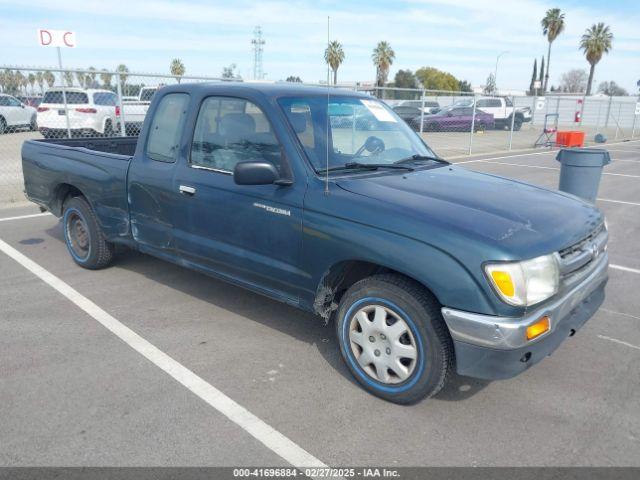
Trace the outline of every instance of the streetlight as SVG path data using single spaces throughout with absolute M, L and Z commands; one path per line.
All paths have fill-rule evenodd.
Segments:
M 498 90 L 497 85 L 497 78 L 498 64 L 499 60 L 502 55 L 510 53 L 509 51 L 503 51 L 497 55 L 495 68 L 494 75 L 494 81 L 496 92 L 496 94 Z

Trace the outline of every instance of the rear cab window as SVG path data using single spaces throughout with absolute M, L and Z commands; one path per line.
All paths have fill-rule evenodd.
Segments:
M 182 132 L 186 117 L 189 100 L 189 95 L 185 93 L 171 93 L 164 96 L 161 100 L 154 114 L 149 131 L 146 147 L 146 153 L 147 157 L 153 160 L 168 163 L 172 163 L 176 161 L 179 149 L 180 136 Z
M 89 99 L 87 93 L 83 92 L 71 91 L 66 91 L 66 100 L 68 104 L 89 104 Z M 49 91 L 45 93 L 42 103 L 49 104 L 64 104 L 63 90 L 56 90 L 54 91 Z

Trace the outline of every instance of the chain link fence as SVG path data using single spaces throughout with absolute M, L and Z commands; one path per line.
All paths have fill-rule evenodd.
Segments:
M 530 96 L 481 95 L 468 92 L 442 91 L 375 87 L 366 89 L 354 87 L 386 102 L 443 158 L 452 158 L 475 154 L 490 154 L 512 150 L 562 146 L 568 130 L 582 132 L 585 145 L 593 144 L 598 134 L 606 137 L 608 142 L 640 138 L 640 120 L 636 97 Z M 159 75 L 99 70 L 71 70 L 0 67 L 0 205 L 24 200 L 20 148 L 25 139 L 82 137 L 137 136 L 139 132 L 154 94 L 161 86 L 185 82 L 223 81 L 216 77 Z M 332 126 L 367 130 L 367 126 L 346 117 L 331 119 L 341 124 Z

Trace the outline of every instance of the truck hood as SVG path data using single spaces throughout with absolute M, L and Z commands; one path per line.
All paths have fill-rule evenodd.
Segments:
M 446 243 L 448 234 L 459 233 L 459 246 L 474 238 L 501 250 L 509 258 L 529 258 L 559 250 L 578 242 L 604 221 L 602 213 L 591 205 L 571 195 L 492 175 L 473 172 L 453 165 L 436 168 L 419 170 L 405 174 L 373 175 L 366 177 L 338 179 L 337 184 L 345 190 L 380 202 L 408 221 L 401 222 L 397 219 L 388 227 L 406 231 L 397 232 L 431 243 Z M 446 244 L 439 247 L 449 251 Z

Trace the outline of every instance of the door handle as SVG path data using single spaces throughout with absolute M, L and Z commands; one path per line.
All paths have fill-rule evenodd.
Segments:
M 191 196 L 195 195 L 196 191 L 196 188 L 189 186 L 184 185 L 180 185 L 179 188 L 180 193 L 184 195 L 188 195 Z

